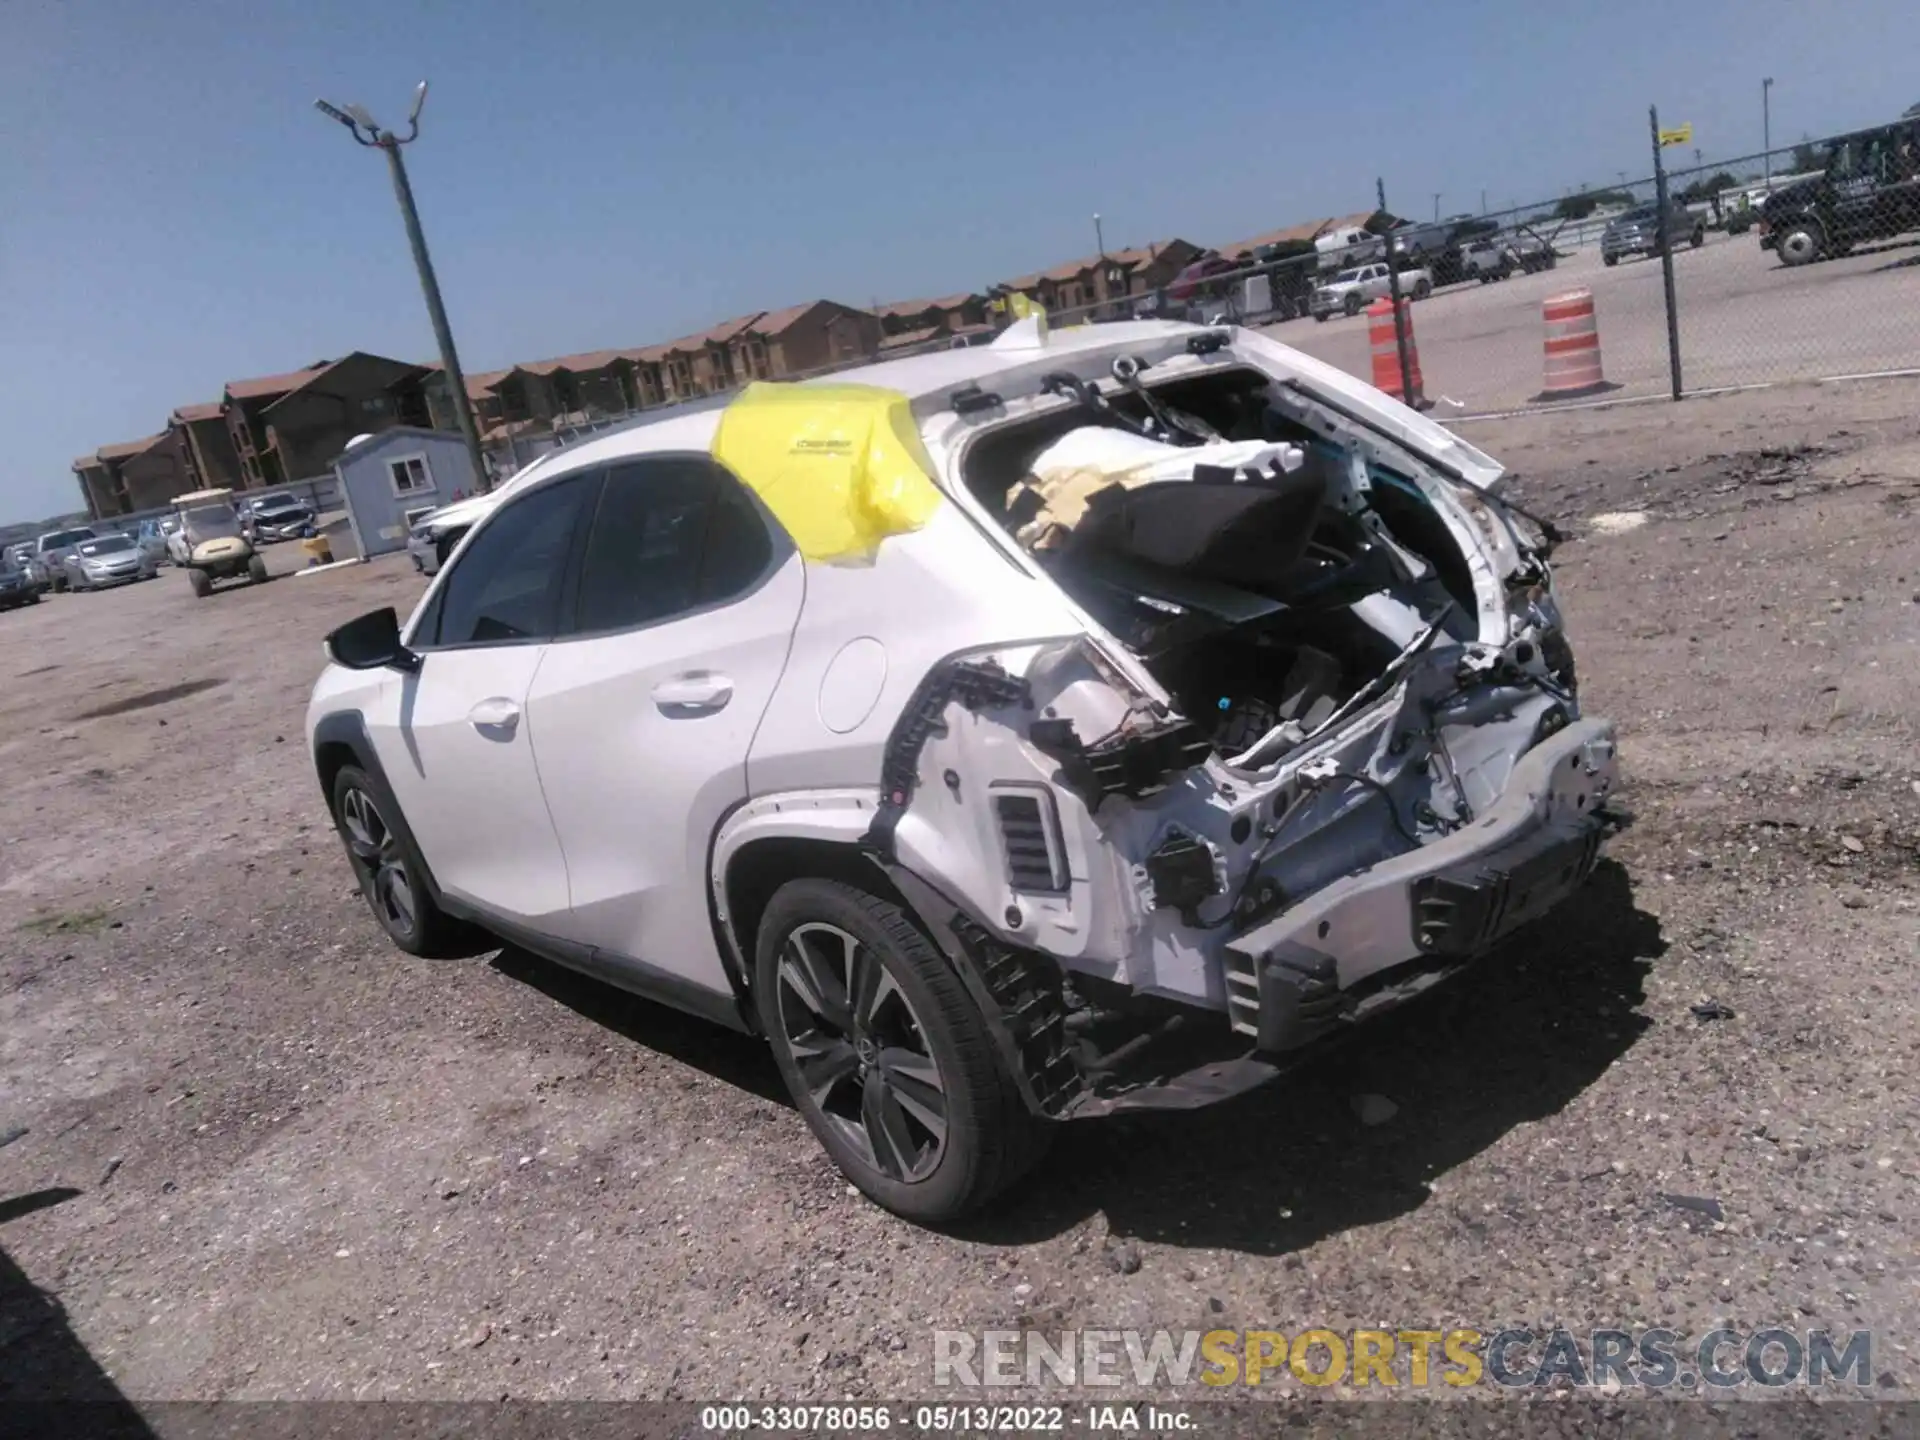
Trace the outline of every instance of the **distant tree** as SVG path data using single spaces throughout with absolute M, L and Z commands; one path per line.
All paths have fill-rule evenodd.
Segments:
M 1565 197 L 1556 204 L 1552 213 L 1555 218 L 1566 221 L 1578 221 L 1586 218 L 1597 208 L 1598 198 L 1588 192 Z
M 1736 187 L 1740 182 L 1730 173 L 1723 170 L 1695 181 L 1678 191 L 1678 197 L 1685 203 L 1700 203 L 1709 201 L 1722 192 Z

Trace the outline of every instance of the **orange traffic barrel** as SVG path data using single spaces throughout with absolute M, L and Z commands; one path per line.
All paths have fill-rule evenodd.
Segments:
M 1545 325 L 1544 386 L 1539 399 L 1562 398 L 1594 393 L 1611 388 L 1604 379 L 1594 300 L 1591 290 L 1582 288 L 1546 297 L 1543 307 Z
M 1422 373 L 1414 334 L 1409 300 L 1403 296 L 1400 303 L 1405 318 L 1410 386 L 1403 385 L 1394 315 L 1393 301 L 1389 298 L 1378 299 L 1367 308 L 1372 361 L 1372 382 L 1375 387 L 1418 408 L 1425 406 Z

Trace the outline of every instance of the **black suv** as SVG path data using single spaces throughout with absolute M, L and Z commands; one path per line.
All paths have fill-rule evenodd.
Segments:
M 1840 137 L 1828 142 L 1824 172 L 1776 189 L 1763 203 L 1760 226 L 1760 246 L 1774 250 L 1786 266 L 1802 265 L 1829 256 L 1844 255 L 1858 243 L 1920 229 L 1920 117 Z

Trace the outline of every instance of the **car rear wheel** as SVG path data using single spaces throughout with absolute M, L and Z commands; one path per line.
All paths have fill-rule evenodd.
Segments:
M 1820 258 L 1825 246 L 1825 236 L 1817 225 L 1809 221 L 1794 222 L 1777 239 L 1776 248 L 1783 263 L 1789 267 L 1810 263 Z
M 212 587 L 211 580 L 205 571 L 192 568 L 189 572 L 189 586 L 196 598 L 205 598 L 210 594 Z
M 1417 300 L 1423 300 L 1430 297 L 1433 288 L 1431 282 L 1424 278 L 1416 283 L 1413 292 L 1413 298 Z
M 754 991 L 757 1013 L 796 1107 L 846 1178 L 883 1207 L 918 1222 L 945 1223 L 978 1208 L 1022 1175 L 1040 1155 L 1051 1126 L 1031 1115 L 1002 1067 L 990 1029 L 954 969 L 897 905 L 840 882 L 800 878 L 780 887 L 764 911 L 756 941 Z
M 1701 247 L 1704 243 L 1705 233 L 1704 228 L 1696 227 L 1690 237 L 1690 247 L 1696 249 Z
M 471 954 L 486 946 L 477 931 L 447 915 L 435 901 L 416 852 L 394 804 L 360 767 L 349 764 L 338 770 L 333 783 L 333 810 L 337 827 L 360 888 L 379 924 L 396 946 L 407 953 L 428 958 L 445 958 Z
M 1362 305 L 1360 297 L 1356 294 L 1348 294 L 1343 301 L 1343 309 L 1345 314 L 1350 317 L 1359 315 Z
M 269 574 L 263 558 L 256 555 L 249 559 L 248 566 L 248 574 L 250 582 L 255 584 L 264 583 L 269 579 Z
M 1603 265 L 1611 267 L 1618 265 L 1619 256 L 1616 254 L 1603 255 Z

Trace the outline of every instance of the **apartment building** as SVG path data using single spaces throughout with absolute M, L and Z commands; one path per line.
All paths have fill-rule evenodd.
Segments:
M 338 360 L 319 362 L 300 371 L 229 382 L 223 392 L 222 413 L 237 457 L 244 488 L 260 488 L 321 476 L 353 438 L 401 424 L 431 426 L 427 381 L 434 372 L 419 364 L 356 351 Z
M 991 330 L 993 326 L 987 296 L 969 292 L 937 298 L 893 302 L 879 307 L 877 313 L 881 327 L 880 349 L 885 354 L 914 347 L 931 346 Z
M 176 407 L 169 419 L 169 429 L 191 490 L 214 488 L 241 488 L 243 480 L 239 457 L 219 401 Z
M 175 496 L 195 488 L 183 463 L 171 429 L 137 440 L 102 447 L 92 455 L 78 458 L 72 464 L 90 518 L 101 519 L 161 507 Z
M 1117 313 L 1131 310 L 1134 302 L 1167 286 L 1187 266 L 1207 253 L 1203 248 L 1185 240 L 1177 238 L 1070 261 L 1004 282 L 994 289 L 1000 294 L 1023 293 L 1054 314 L 1084 311 L 1096 306 Z

